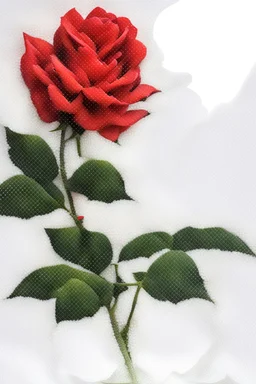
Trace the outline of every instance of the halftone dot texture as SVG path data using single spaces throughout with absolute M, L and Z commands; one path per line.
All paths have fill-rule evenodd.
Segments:
M 189 252 L 195 250 L 219 250 L 245 253 L 254 256 L 253 251 L 238 237 L 220 228 L 199 229 L 190 227 L 177 231 L 163 225 L 144 224 L 144 232 L 139 231 L 141 216 L 132 215 L 134 208 L 139 207 L 140 199 L 136 197 L 136 189 L 130 189 L 130 178 L 125 165 L 118 157 L 120 135 L 134 125 L 131 135 L 140 130 L 139 122 L 143 120 L 144 127 L 156 130 L 159 125 L 154 122 L 164 89 L 168 88 L 168 81 L 159 87 L 158 66 L 147 56 L 149 43 L 143 40 L 149 31 L 140 29 L 133 20 L 131 10 L 128 16 L 122 9 L 122 2 L 115 1 L 113 12 L 109 1 L 93 7 L 100 2 L 86 2 L 87 12 L 73 4 L 62 11 L 60 21 L 56 18 L 52 24 L 57 26 L 54 30 L 44 31 L 43 24 L 29 31 L 24 24 L 24 50 L 15 64 L 23 86 L 31 97 L 26 99 L 26 107 L 33 111 L 36 123 L 32 131 L 21 121 L 20 132 L 5 119 L 8 154 L 17 174 L 2 182 L 0 189 L 0 215 L 23 219 L 24 228 L 28 219 L 34 220 L 35 226 L 41 225 L 32 267 L 24 266 L 25 272 L 5 297 L 14 298 L 29 297 L 54 304 L 58 331 L 72 325 L 66 322 L 76 320 L 74 327 L 81 325 L 80 320 L 99 322 L 101 330 L 106 319 L 101 318 L 103 311 L 113 305 L 117 297 L 120 303 L 125 302 L 125 313 L 132 308 L 133 288 L 124 286 L 125 282 L 141 288 L 139 304 L 131 320 L 131 331 L 138 326 L 137 309 L 148 300 L 154 303 L 153 311 L 163 314 L 162 321 L 166 321 L 165 311 L 179 310 L 193 304 L 197 310 L 195 299 L 209 309 L 214 299 L 208 290 L 209 283 Z M 89 353 L 79 368 L 75 364 L 76 356 L 75 351 L 68 351 L 64 348 L 60 354 L 72 353 L 73 358 L 66 365 L 70 375 L 87 382 L 96 382 L 108 379 L 118 367 L 117 359 L 106 364 L 98 362 L 95 370 L 91 370 Z M 81 158 L 81 140 L 87 141 L 88 131 L 95 131 L 99 145 L 98 156 Z M 182 357 L 183 368 L 168 368 L 168 374 L 158 367 L 158 379 L 140 380 L 140 384 L 160 383 L 173 371 L 186 371 L 194 365 Z M 147 18 L 142 11 L 148 7 L 165 8 L 156 4 L 169 4 L 168 0 L 155 2 L 149 1 L 133 2 L 133 9 L 139 8 L 135 20 Z M 121 213 L 119 221 L 114 225 L 108 215 L 101 215 L 100 210 L 91 215 L 93 204 L 97 208 L 118 210 L 125 203 L 126 214 Z M 203 344 L 193 341 L 192 350 L 196 352 L 195 364 L 209 347 L 208 338 Z M 116 154 L 115 166 L 104 158 L 112 160 L 100 152 L 108 144 L 111 151 Z M 126 279 L 122 271 L 138 260 L 138 264 L 130 279 Z M 141 369 L 148 354 L 134 354 L 135 365 Z M 127 218 L 131 217 L 131 222 L 125 236 L 120 240 L 117 235 L 122 229 Z M 129 345 L 132 357 L 137 345 L 132 336 Z M 104 350 L 112 358 L 114 348 L 110 344 Z M 150 319 L 146 320 L 143 331 L 151 330 Z M 47 223 L 48 218 L 62 213 L 62 217 Z M 54 132 L 49 132 L 53 125 L 58 122 L 61 127 Z M 144 82 L 144 69 L 153 65 Z M 90 337 L 89 332 L 83 341 L 86 346 Z M 147 347 L 151 344 L 144 335 L 144 343 Z M 33 230 L 27 235 L 32 244 Z M 186 344 L 182 342 L 177 349 L 182 350 Z M 101 335 L 103 342 L 107 337 L 102 330 Z M 81 209 L 82 198 L 85 203 L 85 210 Z M 58 9 L 58 2 L 53 1 L 53 7 Z M 148 211 L 154 211 L 152 207 L 143 213 L 148 216 Z M 75 340 L 75 350 L 81 340 Z M 168 105 L 172 106 L 173 99 L 169 98 Z M 118 383 L 129 381 L 117 378 Z M 119 310 L 118 319 L 123 317 Z M 169 322 L 173 326 L 172 315 Z M 120 263 L 117 269 L 118 254 Z M 190 317 L 184 314 L 183 320 Z M 113 280 L 120 284 L 114 286 Z M 8 304 L 16 300 L 7 300 Z M 111 327 L 107 331 L 112 335 Z

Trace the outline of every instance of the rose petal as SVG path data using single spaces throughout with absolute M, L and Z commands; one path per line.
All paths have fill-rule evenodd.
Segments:
M 117 23 L 120 29 L 120 31 L 122 34 L 127 27 L 128 27 L 129 31 L 129 37 L 133 39 L 135 39 L 137 35 L 138 30 L 137 29 L 131 22 L 128 18 L 124 17 L 118 17 L 117 19 Z
M 81 26 L 84 20 L 80 13 L 75 10 L 77 9 L 73 8 L 65 14 L 61 19 L 61 24 L 63 21 L 67 21 L 70 23 L 77 29 L 79 29 Z
M 130 29 L 126 28 L 119 38 L 113 42 L 108 42 L 103 48 L 99 50 L 98 55 L 100 59 L 104 59 L 108 54 L 112 54 L 116 52 L 124 42 L 128 34 L 129 30 Z
M 54 55 L 52 55 L 51 58 L 53 64 L 55 69 L 67 91 L 73 93 L 79 93 L 81 90 L 83 88 L 75 78 L 75 75 L 69 69 L 64 66 L 58 58 Z
M 80 63 L 77 59 L 77 56 L 74 55 L 70 60 L 69 65 L 70 70 L 75 74 L 79 82 L 83 87 L 87 87 L 90 86 L 90 81 L 87 74 L 83 68 L 81 68 Z
M 85 71 L 81 66 L 83 62 L 77 51 L 75 50 L 73 45 L 67 32 L 64 27 L 60 27 L 56 32 L 54 36 L 54 47 L 56 55 L 61 61 L 68 68 L 76 75 L 77 79 L 81 85 L 85 86 L 90 86 L 90 82 L 87 75 Z
M 102 89 L 95 87 L 89 87 L 91 88 L 87 88 L 83 89 L 83 94 L 89 99 L 101 105 L 106 108 L 110 106 L 112 104 L 128 106 L 128 103 L 124 102 L 119 100 L 113 96 L 110 96 L 103 91 Z
M 53 48 L 49 43 L 41 39 L 35 38 L 24 33 L 24 39 L 26 48 L 26 52 L 24 54 L 21 59 L 21 72 L 23 77 L 26 84 L 29 88 L 33 87 L 35 82 L 35 75 L 33 71 L 33 66 L 39 64 L 44 67 L 50 59 L 50 53 L 52 52 Z
M 53 52 L 53 47 L 51 44 L 44 40 L 39 38 L 33 37 L 25 33 L 24 34 L 24 38 L 26 49 L 28 48 L 29 44 L 31 44 L 44 58 L 48 59 L 48 58 Z
M 31 90 L 31 99 L 37 110 L 38 114 L 43 121 L 49 123 L 53 122 L 58 120 L 58 111 L 57 111 L 49 97 L 48 92 L 46 87 L 42 85 L 41 85 Z
M 104 9 L 100 7 L 96 7 L 89 13 L 86 19 L 88 19 L 93 17 L 108 18 L 112 20 L 117 18 L 116 17 L 115 15 L 111 13 L 107 13 Z
M 159 90 L 158 90 L 152 86 L 144 84 L 138 86 L 131 92 L 126 92 L 121 89 L 119 92 L 115 93 L 116 98 L 117 98 L 129 104 L 132 104 L 138 102 L 147 98 L 153 94 L 159 92 Z
M 78 50 L 78 59 L 82 62 L 86 63 L 86 72 L 89 79 L 93 82 L 98 82 L 108 74 L 117 65 L 117 61 L 115 60 L 114 60 L 108 65 L 99 60 L 97 53 L 88 47 L 80 47 Z
M 74 41 L 82 46 L 86 46 L 87 45 L 91 48 L 96 51 L 96 47 L 93 41 L 87 36 L 84 33 L 78 32 L 76 28 L 72 25 L 70 21 L 66 19 L 62 19 L 62 20 L 61 24 L 68 34 Z
M 21 61 L 21 65 L 20 67 L 23 78 L 28 88 L 30 88 L 34 86 L 36 79 L 35 80 L 35 75 L 32 69 L 34 65 L 37 65 L 38 63 L 37 59 L 35 55 L 31 50 L 34 48 L 31 46 L 32 47 L 28 47 L 26 53 L 22 56 Z
M 109 85 L 109 83 L 113 83 L 115 80 L 119 78 L 122 72 L 122 65 L 118 63 L 112 70 L 108 72 L 106 76 L 103 78 L 99 86 L 100 86 L 105 89 L 104 87 Z
M 48 75 L 46 71 L 42 69 L 39 65 L 33 65 L 33 71 L 37 79 L 41 81 L 44 85 L 48 86 L 49 85 L 54 83 Z
M 144 110 L 140 110 L 130 111 L 121 114 L 110 109 L 104 109 L 100 110 L 97 114 L 90 114 L 87 109 L 83 106 L 74 117 L 75 121 L 85 129 L 90 130 L 101 130 L 106 127 L 112 125 L 116 125 L 122 127 L 128 127 L 134 124 L 138 121 L 144 117 L 148 115 L 148 112 Z
M 77 112 L 82 104 L 82 97 L 80 94 L 74 101 L 70 102 L 69 102 L 59 89 L 54 85 L 49 85 L 48 90 L 49 96 L 53 104 L 57 110 L 72 114 L 78 113 Z
M 85 19 L 85 20 L 81 29 L 88 36 L 97 44 L 98 48 L 100 48 L 108 43 L 112 43 L 116 41 L 118 38 L 120 32 L 119 27 L 118 25 L 114 23 L 109 20 L 105 23 L 102 22 L 102 20 L 96 17 L 94 17 L 89 19 Z
M 111 83 L 105 82 L 99 84 L 99 85 L 104 91 L 109 92 L 114 90 L 125 85 L 132 84 L 138 77 L 140 73 L 139 69 L 137 68 L 138 69 L 133 69 L 129 71 L 119 79 L 116 80 Z
M 70 50 L 73 51 L 74 49 L 72 42 L 66 30 L 63 26 L 60 26 L 57 30 L 54 35 L 54 51 L 55 53 L 61 60 L 65 62 L 65 59 L 66 55 Z
M 125 51 L 127 61 L 129 68 L 136 68 L 142 61 L 146 56 L 147 52 L 147 49 L 145 45 L 141 42 L 137 40 L 134 40 L 130 39 L 126 42 L 126 46 Z
M 101 136 L 105 137 L 105 138 L 114 142 L 118 139 L 120 134 L 120 130 L 118 126 L 109 126 L 99 131 L 99 132 Z

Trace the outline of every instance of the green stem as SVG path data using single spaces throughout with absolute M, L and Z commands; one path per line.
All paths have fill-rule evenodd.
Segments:
M 76 211 L 72 195 L 68 185 L 68 180 L 66 171 L 65 160 L 65 146 L 66 142 L 65 140 L 66 130 L 68 125 L 64 123 L 62 123 L 59 128 L 61 128 L 61 132 L 60 153 L 60 172 L 64 188 L 69 202 L 70 210 L 71 211 L 67 210 L 68 211 L 75 222 L 75 223 L 80 230 L 84 230 L 82 223 L 78 220 Z
M 113 308 L 109 309 L 109 313 L 110 319 L 114 334 L 120 350 L 122 354 L 128 371 L 131 379 L 131 384 L 138 384 L 138 380 L 137 379 L 135 370 L 126 345 L 124 341 L 120 332 Z
M 77 152 L 79 157 L 82 157 L 81 148 L 81 138 L 79 134 L 76 136 L 76 140 Z
M 141 288 L 141 284 L 137 284 L 137 288 L 136 291 L 132 305 L 131 311 L 126 324 L 121 333 L 126 345 L 127 345 L 128 337 L 128 335 L 132 319 L 134 314 L 138 299 Z
M 138 283 L 114 283 L 114 285 L 122 287 L 123 285 L 123 287 L 136 286 L 138 287 L 140 284 Z

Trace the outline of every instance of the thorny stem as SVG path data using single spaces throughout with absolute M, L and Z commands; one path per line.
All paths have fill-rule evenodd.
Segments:
M 113 309 L 109 309 L 109 313 L 110 319 L 114 334 L 120 350 L 122 354 L 128 371 L 131 379 L 131 384 L 138 384 L 138 380 L 137 379 L 135 370 L 132 363 L 125 341 L 124 341 L 119 329 L 118 323 L 116 319 L 114 310 Z
M 66 208 L 65 208 L 69 213 L 73 219 L 75 223 L 80 230 L 84 230 L 82 223 L 78 220 L 76 211 L 72 195 L 68 185 L 68 181 L 65 164 L 65 146 L 66 142 L 65 140 L 66 130 L 68 125 L 64 123 L 61 123 L 59 128 L 61 129 L 61 133 L 60 152 L 60 172 L 64 188 L 69 202 L 70 210 Z
M 65 164 L 65 146 L 66 142 L 65 138 L 66 132 L 68 125 L 62 122 L 57 130 L 61 130 L 60 155 L 60 172 L 63 184 L 69 203 L 70 210 L 64 206 L 64 209 L 68 212 L 75 222 L 75 223 L 80 230 L 85 230 L 82 224 L 77 217 L 77 213 L 75 208 L 73 199 L 72 194 L 69 188 L 68 181 Z M 108 308 L 110 319 L 114 334 L 120 350 L 122 354 L 128 371 L 131 379 L 131 384 L 139 384 L 137 379 L 135 370 L 128 350 L 126 341 L 124 340 L 120 331 L 118 323 L 115 316 L 115 305 L 111 308 L 112 309 Z M 135 301 L 134 299 L 131 313 L 129 317 L 127 325 L 126 324 L 125 329 L 127 328 L 127 332 L 128 334 L 130 324 L 135 308 L 138 296 L 138 293 Z M 128 284 L 124 283 L 115 283 L 116 285 L 123 286 L 137 286 L 136 294 L 140 290 L 141 286 L 137 283 L 132 283 Z M 77 145 L 78 152 L 80 155 L 80 147 L 78 142 Z M 126 336 L 127 339 L 127 333 Z
M 139 283 L 138 282 L 136 291 L 132 305 L 131 311 L 126 324 L 121 333 L 125 343 L 127 346 L 128 339 L 128 335 L 132 319 L 134 314 L 138 299 L 140 291 L 142 287 L 141 283 Z

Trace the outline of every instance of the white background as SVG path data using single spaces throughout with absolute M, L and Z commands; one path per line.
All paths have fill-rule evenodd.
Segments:
M 147 231 L 162 230 L 172 233 L 185 226 L 222 226 L 239 235 L 256 251 L 256 187 L 255 176 L 256 154 L 256 68 L 256 39 L 255 2 L 251 0 L 180 0 L 159 16 L 155 28 L 155 38 L 165 55 L 165 65 L 171 72 L 161 69 L 161 55 L 152 39 L 153 24 L 158 13 L 171 4 L 172 0 L 130 1 L 103 1 L 106 9 L 130 17 L 139 29 L 141 38 L 148 47 L 148 56 L 143 66 L 144 81 L 160 88 L 164 92 L 151 97 L 145 104 L 151 115 L 122 136 L 120 147 L 108 142 L 96 134 L 85 134 L 83 142 L 83 156 L 109 160 L 120 170 L 126 181 L 127 191 L 137 202 L 117 202 L 109 206 L 96 202 L 86 202 L 82 196 L 75 198 L 80 215 L 84 215 L 88 229 L 105 232 L 113 243 L 116 256 L 123 245 L 135 236 Z M 248 384 L 254 383 L 256 376 L 256 262 L 253 258 L 242 255 L 216 251 L 193 251 L 191 255 L 197 263 L 216 306 L 196 299 L 175 305 L 156 302 L 145 293 L 141 295 L 132 330 L 130 347 L 142 382 L 146 384 L 161 383 L 210 383 L 214 382 Z M 60 259 L 51 248 L 43 230 L 44 226 L 57 227 L 72 225 L 69 218 L 62 212 L 55 213 L 25 222 L 15 218 L 1 218 L 0 263 L 0 350 L 0 384 L 77 384 L 97 382 L 107 379 L 113 374 L 109 382 L 125 382 L 118 351 L 111 335 L 110 325 L 103 310 L 95 318 L 74 323 L 63 323 L 56 328 L 54 320 L 54 303 L 23 299 L 3 300 L 27 273 L 41 266 L 60 263 Z M 22 31 L 50 40 L 61 15 L 74 6 L 85 15 L 96 5 L 102 5 L 102 1 L 70 0 L 10 0 L 1 4 L 0 29 L 0 122 L 17 131 L 40 134 L 58 153 L 58 136 L 48 132 L 56 125 L 48 125 L 39 121 L 19 73 L 19 61 L 23 52 Z M 0 181 L 20 172 L 9 162 L 3 129 L 0 133 Z M 137 265 L 123 265 L 121 270 L 123 279 L 130 280 L 132 269 L 147 268 L 149 261 L 138 260 Z M 81 164 L 71 143 L 67 154 L 70 175 Z M 133 291 L 124 295 L 118 311 L 120 321 L 124 323 Z

